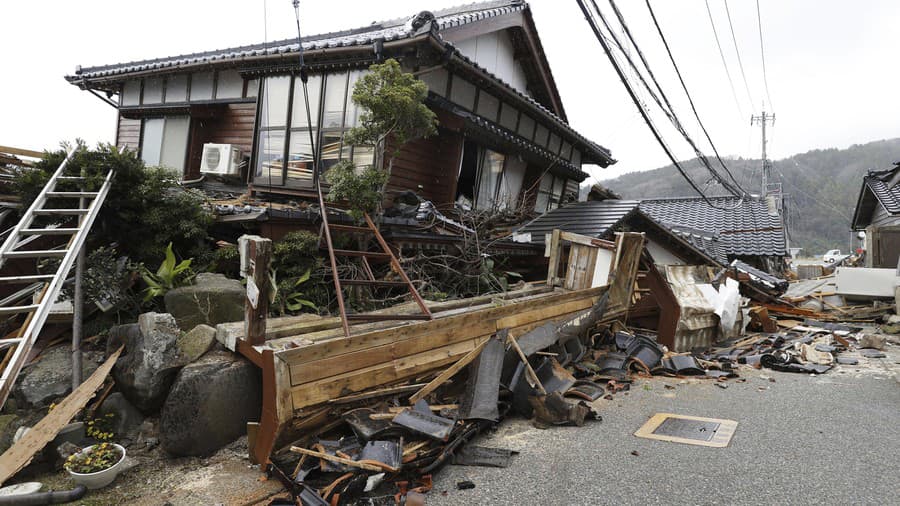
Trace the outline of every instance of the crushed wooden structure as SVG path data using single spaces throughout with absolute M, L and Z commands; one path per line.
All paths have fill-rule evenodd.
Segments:
M 263 403 L 260 423 L 252 428 L 251 454 L 257 462 L 265 463 L 276 444 L 290 441 L 290 436 L 325 421 L 329 409 L 327 405 L 356 394 L 354 398 L 378 395 L 377 389 L 394 389 L 412 381 L 411 393 L 477 348 L 502 328 L 518 335 L 549 322 L 563 322 L 590 309 L 605 293 L 609 292 L 604 322 L 624 317 L 631 303 L 644 241 L 643 234 L 627 233 L 617 236 L 608 285 L 571 290 L 540 284 L 506 294 L 427 304 L 434 317 L 432 321 L 380 322 L 352 326 L 350 336 L 344 336 L 341 318 L 304 318 L 296 323 L 267 329 L 265 344 L 254 345 L 240 335 L 236 327 L 219 326 L 218 337 L 226 346 L 240 353 L 261 368 L 263 377 Z M 409 311 L 411 303 L 390 309 L 396 314 Z

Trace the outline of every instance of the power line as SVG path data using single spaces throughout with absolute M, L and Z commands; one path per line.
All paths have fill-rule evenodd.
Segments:
M 740 185 L 722 159 L 698 113 L 692 98 L 673 55 L 669 45 L 662 31 L 649 0 L 645 0 L 646 4 L 658 33 L 663 43 L 690 105 L 694 115 L 698 123 L 714 152 L 716 158 L 733 182 L 743 191 Z
M 756 0 L 757 15 L 760 45 L 763 78 L 766 94 L 769 104 L 770 109 L 774 109 L 769 90 L 767 79 L 765 59 L 765 54 L 763 38 L 761 18 L 759 0 Z
M 706 7 L 711 26 L 721 59 L 729 84 L 735 104 L 742 122 L 744 121 L 744 114 L 737 96 L 732 77 L 731 76 L 717 32 L 709 4 L 708 0 L 705 0 Z
M 622 69 L 615 57 L 604 35 L 597 25 L 593 15 L 582 0 L 576 0 L 596 37 L 625 88 L 634 104 L 638 107 L 639 112 L 655 138 L 678 171 L 707 204 L 713 207 L 719 207 L 712 203 L 685 171 L 666 144 L 650 118 L 647 112 L 641 105 L 631 85 L 626 78 Z M 591 0 L 591 4 L 601 19 L 605 20 L 594 0 Z
M 729 8 L 727 0 L 723 0 L 725 7 L 730 29 L 739 66 L 747 95 L 751 105 L 751 111 L 753 108 L 753 102 L 742 63 L 739 48 L 737 43 Z
M 643 53 L 632 35 L 627 23 L 617 6 L 614 0 L 608 0 L 618 20 L 635 50 L 654 85 L 659 92 L 660 96 L 665 103 L 665 108 L 660 102 L 639 71 L 633 61 L 604 17 L 598 10 L 601 20 L 617 46 L 624 54 L 628 62 L 638 75 L 642 83 L 649 91 L 658 105 L 692 148 L 703 166 L 712 174 L 714 179 L 728 191 L 738 197 L 745 193 L 729 171 L 728 173 L 735 185 L 734 187 L 724 179 L 712 165 L 693 140 L 683 126 L 676 114 L 674 108 L 660 85 Z

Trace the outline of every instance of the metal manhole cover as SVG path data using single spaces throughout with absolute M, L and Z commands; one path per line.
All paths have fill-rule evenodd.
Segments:
M 737 427 L 737 421 L 661 413 L 655 415 L 634 434 L 639 437 L 674 442 L 714 447 L 724 447 L 728 445 Z
M 652 432 L 657 435 L 671 436 L 702 441 L 709 441 L 712 439 L 720 425 L 719 423 L 668 417 Z

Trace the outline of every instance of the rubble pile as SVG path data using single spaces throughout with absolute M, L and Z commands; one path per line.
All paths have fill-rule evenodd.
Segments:
M 272 471 L 301 504 L 348 504 L 362 496 L 410 498 L 409 494 L 424 493 L 431 489 L 431 476 L 447 463 L 507 467 L 515 452 L 500 448 L 485 448 L 469 444 L 477 434 L 493 429 L 508 416 L 526 416 L 538 429 L 562 425 L 579 426 L 602 419 L 592 403 L 628 390 L 635 377 L 654 375 L 679 376 L 700 376 L 722 380 L 737 376 L 730 361 L 702 361 L 689 354 L 675 354 L 658 344 L 652 334 L 634 333 L 604 325 L 572 332 L 572 327 L 547 325 L 516 338 L 504 329 L 488 340 L 464 369 L 456 365 L 435 373 L 440 385 L 434 387 L 434 382 L 397 386 L 332 400 L 317 421 L 317 426 L 272 456 Z

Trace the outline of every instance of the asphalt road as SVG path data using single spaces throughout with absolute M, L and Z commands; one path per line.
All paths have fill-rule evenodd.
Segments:
M 628 395 L 621 395 L 599 407 L 604 419 L 581 427 L 558 427 L 540 431 L 521 418 L 504 421 L 498 431 L 478 439 L 477 444 L 514 449 L 521 452 L 507 469 L 447 466 L 437 474 L 434 489 L 428 496 L 428 505 L 466 505 L 695 504 L 898 504 L 900 497 L 898 474 L 900 451 L 900 351 L 894 346 L 886 359 L 862 359 L 858 367 L 841 366 L 819 376 L 749 370 L 743 370 L 744 383 L 729 381 L 725 390 L 708 381 L 683 383 L 679 379 L 659 378 L 637 381 Z M 711 448 L 644 439 L 631 435 L 648 419 L 659 412 L 737 420 L 737 431 L 728 448 Z M 456 482 L 471 479 L 476 488 L 457 491 Z

